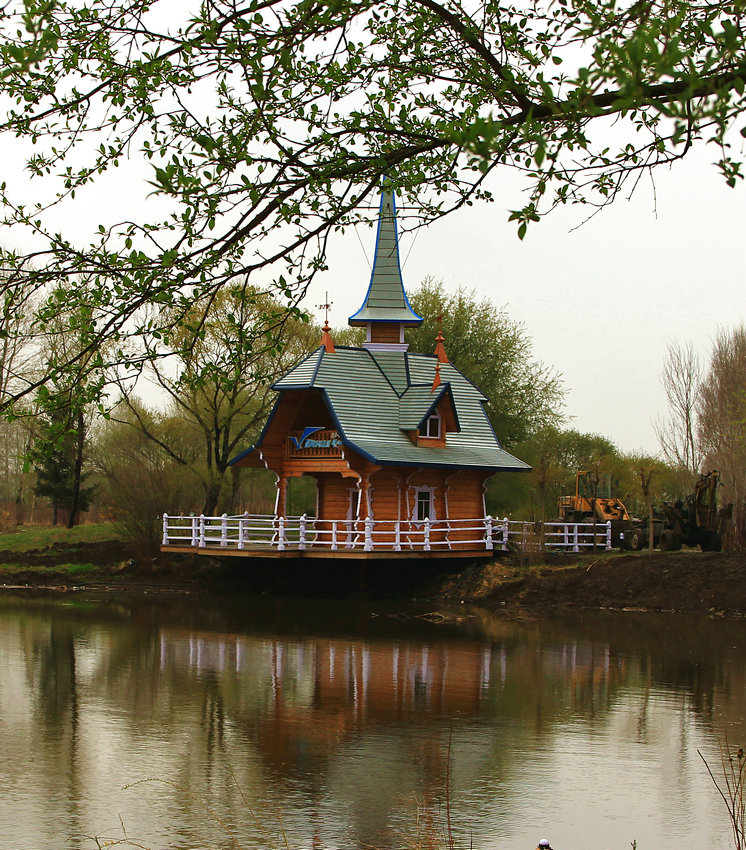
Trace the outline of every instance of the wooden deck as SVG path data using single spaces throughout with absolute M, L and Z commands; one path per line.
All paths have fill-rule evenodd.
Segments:
M 311 547 L 301 550 L 294 548 L 280 551 L 275 547 L 266 545 L 260 546 L 248 546 L 241 550 L 214 545 L 198 546 L 169 544 L 160 546 L 160 551 L 167 554 L 195 555 L 216 558 L 280 559 L 364 560 L 422 560 L 464 558 L 489 558 L 494 556 L 495 552 L 484 548 L 474 549 L 448 549 L 427 551 L 410 549 L 401 551 L 387 550 L 366 551 L 362 549 L 342 549 L 332 550 L 328 547 Z

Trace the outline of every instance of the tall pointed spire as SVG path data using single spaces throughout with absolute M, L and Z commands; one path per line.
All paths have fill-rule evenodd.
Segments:
M 389 178 L 384 178 L 382 185 L 374 263 L 369 286 L 363 305 L 347 322 L 352 326 L 365 326 L 370 324 L 391 323 L 397 326 L 417 326 L 424 320 L 413 311 L 408 301 L 404 288 L 400 269 L 395 200 Z

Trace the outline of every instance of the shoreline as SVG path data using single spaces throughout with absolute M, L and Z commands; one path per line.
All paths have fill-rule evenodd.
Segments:
M 237 563 L 233 560 L 180 555 L 138 562 L 131 547 L 121 543 L 77 546 L 74 558 L 64 545 L 26 552 L 0 551 L 0 591 L 96 592 L 185 593 L 234 593 L 317 598 L 359 597 L 413 599 L 475 604 L 493 610 L 544 608 L 551 607 L 744 615 L 746 611 L 746 552 L 706 553 L 695 551 L 640 553 L 597 553 L 577 556 L 547 554 L 537 566 L 526 565 L 515 555 L 483 562 L 407 562 L 379 561 L 362 571 L 356 563 L 314 561 L 312 570 L 307 562 L 298 561 Z

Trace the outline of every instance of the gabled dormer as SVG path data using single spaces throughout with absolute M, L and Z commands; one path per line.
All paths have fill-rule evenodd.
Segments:
M 389 180 L 385 179 L 382 185 L 374 262 L 369 285 L 362 307 L 347 320 L 351 327 L 366 327 L 366 341 L 362 347 L 374 351 L 407 351 L 408 345 L 404 339 L 404 328 L 421 324 L 423 319 L 412 310 L 404 289 L 400 266 L 395 199 Z
M 442 448 L 446 446 L 448 433 L 459 433 L 461 429 L 450 384 L 444 382 L 435 393 L 429 386 L 411 386 L 400 400 L 400 415 L 399 420 L 400 428 L 406 433 L 413 444 L 423 447 Z

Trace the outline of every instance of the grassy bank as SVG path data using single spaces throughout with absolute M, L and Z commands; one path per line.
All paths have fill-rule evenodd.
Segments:
M 71 529 L 58 526 L 23 526 L 11 532 L 0 534 L 0 584 L 66 584 L 99 575 L 105 577 L 112 575 L 132 561 L 132 547 L 125 542 L 115 525 L 107 523 L 81 525 Z
M 110 523 L 97 523 L 77 526 L 71 529 L 61 526 L 23 526 L 12 532 L 0 534 L 0 552 L 17 552 L 22 553 L 41 550 L 48 550 L 59 545 L 70 547 L 83 544 L 115 542 L 121 542 L 122 538 L 116 527 Z

